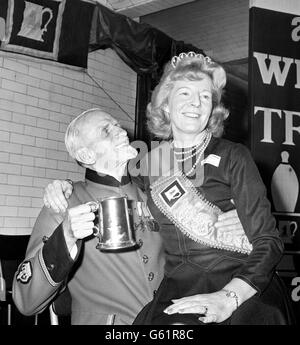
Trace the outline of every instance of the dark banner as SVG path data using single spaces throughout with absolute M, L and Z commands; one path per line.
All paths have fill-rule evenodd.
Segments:
M 300 172 L 300 10 L 298 15 L 294 12 L 273 10 L 259 7 L 250 8 L 250 28 L 249 73 L 251 112 L 251 148 L 253 156 L 258 166 L 268 191 L 268 196 L 272 204 L 272 210 L 277 221 L 277 225 L 285 244 L 285 254 L 280 264 L 283 274 L 292 278 L 291 282 L 293 290 L 293 299 L 296 303 L 300 298 L 299 283 L 300 267 L 300 199 L 299 194 Z M 259 0 L 253 3 L 259 3 Z
M 70 65 L 87 68 L 87 61 L 91 23 L 94 9 L 94 4 L 80 0 L 1 0 L 0 5 L 0 29 L 1 49 L 6 51 L 23 54 L 56 61 Z

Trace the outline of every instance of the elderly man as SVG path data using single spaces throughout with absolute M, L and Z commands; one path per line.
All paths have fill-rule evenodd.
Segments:
M 46 201 L 49 205 L 59 205 L 63 210 L 63 191 L 69 194 L 66 212 L 56 212 L 46 206 L 42 209 L 34 226 L 27 250 L 26 257 L 16 273 L 13 288 L 13 297 L 16 305 L 22 313 L 29 315 L 40 312 L 67 286 L 72 299 L 71 324 L 113 324 L 124 325 L 131 324 L 137 314 L 152 298 L 162 278 L 164 259 L 159 233 L 151 230 L 146 224 L 144 216 L 144 196 L 130 181 L 129 177 L 124 174 L 128 161 L 136 156 L 137 152 L 129 143 L 127 134 L 113 117 L 99 109 L 90 109 L 80 115 L 71 122 L 66 131 L 65 142 L 68 152 L 78 163 L 86 168 L 85 182 L 75 182 L 72 188 L 67 182 L 56 183 L 56 189 L 49 186 Z M 102 252 L 97 249 L 98 239 L 93 233 L 95 215 L 87 202 L 107 197 L 126 195 L 132 201 L 132 211 L 136 226 L 135 237 L 139 245 L 131 250 L 116 252 Z M 241 227 L 238 218 L 230 212 L 221 223 L 222 226 Z

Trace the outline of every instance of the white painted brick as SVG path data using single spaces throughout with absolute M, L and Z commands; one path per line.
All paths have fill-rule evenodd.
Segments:
M 35 178 L 33 182 L 33 186 L 35 187 L 39 187 L 44 188 L 51 182 L 51 180 L 47 178 Z
M 2 78 L 10 79 L 11 80 L 15 80 L 16 78 L 16 72 L 14 70 L 10 70 L 5 68 L 0 68 L 0 74 Z
M 4 195 L 19 195 L 19 187 L 17 186 L 12 186 L 5 184 L 0 184 L 0 196 L 1 194 Z
M 31 198 L 29 197 L 10 196 L 9 196 L 6 197 L 6 202 L 7 206 L 17 206 L 30 207 L 31 205 Z
M 18 216 L 21 217 L 30 217 L 37 218 L 38 214 L 39 214 L 40 210 L 39 208 L 19 207 L 18 210 Z
M 61 132 L 49 130 L 47 135 L 48 139 L 54 140 L 62 142 L 64 142 L 65 132 Z
M 45 168 L 33 167 L 22 166 L 22 175 L 32 176 L 37 177 L 45 177 L 46 175 L 46 170 Z
M 7 196 L 3 195 L 0 195 L 0 205 L 6 205 L 6 200 Z
M 61 152 L 66 152 L 66 148 L 64 143 L 62 142 L 58 142 L 58 150 L 63 151 Z
M 16 73 L 16 74 L 15 78 L 16 82 L 23 84 L 28 85 L 35 87 L 38 87 L 40 82 L 40 79 L 38 78 L 31 77 L 27 74 Z
M 62 94 L 55 93 L 51 93 L 50 96 L 49 100 L 52 101 L 59 103 L 59 104 L 70 105 L 72 104 L 72 97 L 67 96 Z
M 56 170 L 48 169 L 46 171 L 46 177 L 50 179 L 64 179 L 68 178 L 68 172 L 63 171 L 59 170 Z
M 72 100 L 72 106 L 74 106 L 74 107 L 82 109 L 82 111 L 89 109 L 89 103 L 82 100 L 81 100 L 74 98 Z
M 0 119 L 3 120 L 10 121 L 12 118 L 12 112 L 7 110 L 1 109 L 0 110 Z
M 0 215 L 2 216 L 9 217 L 9 216 L 13 217 L 17 215 L 17 209 L 18 211 L 17 207 L 1 206 L 0 207 Z
M 69 124 L 71 121 L 73 117 L 69 115 L 64 114 L 63 110 L 62 108 L 62 113 L 51 112 L 50 115 L 50 120 L 51 120 L 59 122 L 63 122 L 67 124 Z
M 74 88 L 64 87 L 63 88 L 62 93 L 67 96 L 78 99 L 82 99 L 83 97 L 83 92 L 75 89 Z
M 51 81 L 52 77 L 52 74 L 46 71 L 32 67 L 29 67 L 29 71 L 28 73 L 29 75 L 37 78 L 46 80 L 47 81 Z
M 36 167 L 40 167 L 56 169 L 59 162 L 58 162 L 55 160 L 40 158 L 35 158 L 35 165 Z
M 1 151 L 12 153 L 21 153 L 22 151 L 22 146 L 20 144 L 16 144 L 4 142 L 0 142 Z
M 55 131 L 59 130 L 59 123 L 58 123 L 54 121 L 41 119 L 37 119 L 37 127 L 39 127 L 47 129 L 51 129 Z
M 1 174 L 0 172 L 0 184 L 6 184 L 7 182 L 7 174 Z
M 21 165 L 0 163 L 0 172 L 2 173 L 13 174 L 17 175 L 21 173 Z
M 83 81 L 84 79 L 84 73 L 81 71 L 77 71 L 72 69 L 66 68 L 63 71 L 64 76 L 73 80 Z
M 15 71 L 27 74 L 28 72 L 28 66 L 25 64 L 16 62 L 16 61 L 9 59 L 5 59 L 3 65 L 3 67 L 9 70 Z
M 9 132 L 0 130 L 0 137 L 2 141 L 9 141 Z
M 78 181 L 83 181 L 84 179 L 85 174 L 84 172 L 80 173 L 74 173 L 70 172 L 68 175 L 68 178 L 75 182 Z
M 29 126 L 25 126 L 24 130 L 24 134 L 26 134 L 38 137 L 45 138 L 47 135 L 47 130 L 45 129 L 40 128 L 36 127 Z
M 31 146 L 27 146 L 23 145 L 22 148 L 22 153 L 29 156 L 38 157 L 45 157 L 46 151 L 44 148 L 39 148 Z
M 57 150 L 53 150 L 47 149 L 46 152 L 46 158 L 55 159 L 62 161 L 64 161 L 68 159 L 68 153 L 66 152 L 62 152 Z
M 77 165 L 76 163 L 60 162 L 60 160 L 57 164 L 57 168 L 65 171 L 76 171 L 77 169 Z
M 47 119 L 49 118 L 49 110 L 43 109 L 37 107 L 33 107 L 28 105 L 26 107 L 26 114 L 30 115 L 31 116 Z
M 35 141 L 35 138 L 31 136 L 27 135 L 23 135 L 14 133 L 11 133 L 10 141 L 13 143 L 16 143 L 28 145 L 34 145 Z
M 80 90 L 84 90 L 83 95 L 84 96 L 88 93 L 92 94 L 93 90 L 93 86 L 87 83 L 82 82 L 78 82 L 75 80 L 74 82 L 73 80 L 73 85 L 75 89 Z
M 73 80 L 59 75 L 53 75 L 52 78 L 53 83 L 55 83 L 65 87 L 68 87 L 72 88 L 73 86 Z
M 12 175 L 8 175 L 8 181 L 7 183 L 11 185 L 28 186 L 33 186 L 33 177 L 25 176 L 18 175 L 20 176 Z
M 9 162 L 15 164 L 27 165 L 32 166 L 34 163 L 34 159 L 33 157 L 24 155 L 10 154 L 9 158 Z
M 38 138 L 36 138 L 36 145 L 40 148 L 48 148 L 56 150 L 58 147 L 57 141 L 53 140 L 44 139 Z
M 56 111 L 56 112 L 61 110 L 61 106 L 60 104 L 56 104 L 53 100 L 52 102 L 46 100 L 40 99 L 38 101 L 38 106 L 41 108 L 46 109 L 52 111 Z
M 57 94 L 61 94 L 62 92 L 62 85 L 55 84 L 55 83 L 43 80 L 40 80 L 39 88 L 49 91 L 51 94 L 52 96 L 52 93 Z
M 46 65 L 41 65 L 41 69 L 51 73 L 52 74 L 57 74 L 59 75 L 63 73 L 63 68 L 61 67 L 57 67 L 56 65 L 44 64 Z
M 43 195 L 43 190 L 41 188 L 33 187 L 26 187 L 20 186 L 20 194 L 18 195 L 23 196 L 38 197 L 42 197 Z
M 9 153 L 7 152 L 0 152 L 0 162 L 9 162 Z
M 26 92 L 26 85 L 21 84 L 14 81 L 3 79 L 2 82 L 2 88 L 10 90 L 16 92 L 25 94 Z
M 33 198 L 35 197 L 31 198 L 31 206 L 36 208 L 40 208 L 40 209 L 44 206 L 43 202 L 41 198 Z
M 78 115 L 82 112 L 82 110 L 77 108 L 65 105 L 62 105 L 61 108 L 61 113 L 63 114 L 72 115 L 70 116 L 74 117 Z
M 68 124 L 62 123 L 60 123 L 59 130 L 60 132 L 65 134 L 66 130 L 68 126 Z M 63 140 L 64 142 L 64 139 Z
M 37 120 L 36 118 L 32 116 L 28 116 L 24 114 L 21 114 L 13 113 L 12 117 L 12 121 L 16 123 L 29 125 L 30 126 L 36 126 Z
M 48 100 L 50 97 L 50 93 L 47 91 L 41 89 L 37 87 L 33 87 L 29 86 L 27 88 L 27 94 L 31 96 L 37 97 L 38 98 L 42 98 Z
M 0 128 L 3 130 L 11 132 L 19 133 L 23 133 L 24 126 L 20 124 L 17 124 L 13 122 L 5 121 L 0 121 Z
M 1 97 L 6 100 L 13 101 L 14 99 L 15 92 L 14 94 L 14 92 L 9 90 L 1 89 Z
M 25 227 L 29 226 L 29 219 L 24 217 L 19 217 L 13 216 L 15 217 L 6 217 L 4 220 L 4 227 L 21 227 Z
M 25 113 L 25 105 L 18 103 L 17 102 L 3 99 L 0 99 L 0 109 L 8 110 L 13 112 L 20 113 Z

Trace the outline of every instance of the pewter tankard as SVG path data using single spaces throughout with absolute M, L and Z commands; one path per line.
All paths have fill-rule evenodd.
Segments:
M 99 238 L 99 242 L 97 248 L 103 251 L 109 250 L 109 251 L 133 247 L 136 243 L 129 216 L 128 203 L 127 196 L 110 197 L 98 200 L 98 211 L 94 228 L 94 235 Z

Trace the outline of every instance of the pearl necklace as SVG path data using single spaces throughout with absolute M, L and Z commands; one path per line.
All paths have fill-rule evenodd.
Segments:
M 197 150 L 198 156 L 197 160 L 196 161 L 193 165 L 191 169 L 186 173 L 183 174 L 187 176 L 188 176 L 192 174 L 193 173 L 201 158 L 211 139 L 212 135 L 210 132 L 207 132 L 207 134 L 204 140 L 203 144 L 199 150 Z M 176 158 L 178 163 L 183 161 Z
M 203 142 L 201 140 L 199 143 L 195 145 L 190 149 L 186 151 L 182 152 L 177 152 L 174 150 L 175 155 L 181 155 L 182 153 L 187 154 L 188 154 L 195 150 L 196 149 L 200 146 L 201 146 Z M 172 143 L 173 150 L 175 148 L 174 144 L 174 140 Z M 205 136 L 206 138 L 207 133 Z
M 201 141 L 191 149 L 187 151 L 183 152 L 175 152 L 174 150 L 175 155 L 180 155 L 189 153 L 193 151 L 197 148 L 197 150 L 193 153 L 189 155 L 184 157 L 184 158 L 176 158 L 178 162 L 182 162 L 186 161 L 191 158 L 195 156 L 201 152 L 202 148 L 202 147 L 205 143 L 207 139 L 208 135 L 208 131 L 206 129 L 203 141 Z

